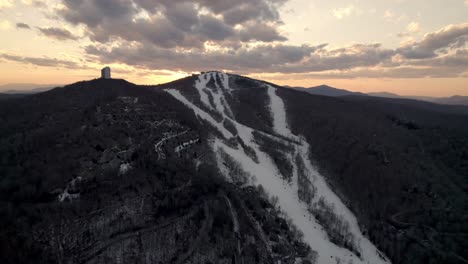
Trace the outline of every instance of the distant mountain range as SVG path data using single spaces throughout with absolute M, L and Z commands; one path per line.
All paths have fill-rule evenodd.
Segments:
M 366 94 L 357 92 L 352 92 L 347 90 L 335 88 L 327 85 L 319 85 L 321 86 L 309 87 L 311 88 L 297 87 L 288 87 L 296 90 L 305 91 L 311 94 L 317 95 L 328 96 L 336 97 L 338 96 L 342 96 L 357 95 L 366 96 Z
M 397 99 L 408 99 L 424 101 L 440 104 L 453 105 L 463 105 L 468 106 L 468 96 L 460 96 L 444 97 L 440 98 L 436 97 L 418 96 L 402 96 L 397 94 L 386 92 L 379 92 L 367 93 L 353 92 L 343 89 L 336 88 L 326 85 L 317 86 L 308 88 L 300 87 L 293 87 L 285 86 L 293 89 L 307 92 L 314 95 L 318 95 L 335 97 L 346 96 L 369 96 L 386 98 Z
M 41 84 L 21 83 L 23 84 L 20 83 L 16 84 L 10 84 L 0 85 L 0 93 L 5 94 L 33 94 L 42 92 L 50 90 L 56 87 L 62 86 L 63 85 L 53 84 Z

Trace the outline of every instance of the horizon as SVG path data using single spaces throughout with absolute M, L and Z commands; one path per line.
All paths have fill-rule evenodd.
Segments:
M 334 0 L 326 2 L 299 0 L 180 1 L 176 3 L 161 1 L 147 2 L 139 0 L 88 0 L 79 2 L 67 0 L 25 1 L 0 0 L 0 29 L 5 37 L 0 44 L 0 85 L 25 83 L 43 85 L 54 83 L 66 84 L 98 77 L 101 67 L 108 64 L 113 70 L 113 76 L 138 84 L 161 84 L 212 68 L 282 85 L 308 87 L 326 85 L 355 92 L 387 92 L 405 96 L 451 97 L 457 95 L 468 96 L 468 21 L 466 16 L 468 0 L 428 1 L 418 0 L 412 1 L 402 0 L 382 1 L 359 0 L 342 1 Z
M 51 89 L 58 88 L 73 84 L 78 82 L 87 81 L 91 81 L 101 79 L 100 77 L 96 77 L 91 79 L 78 80 L 74 82 L 63 84 L 45 84 L 23 83 L 18 83 L 0 84 L 0 93 L 13 92 L 25 92 L 44 89 L 47 91 Z M 432 96 L 416 95 L 412 94 L 406 95 L 394 93 L 386 91 L 373 91 L 367 92 L 355 91 L 351 90 L 341 87 L 336 87 L 323 83 L 322 84 L 306 87 L 299 86 L 279 85 L 285 88 L 300 88 L 311 89 L 318 88 L 324 86 L 332 89 L 336 89 L 343 90 L 351 92 L 360 92 L 364 94 L 368 94 L 372 96 L 372 94 L 386 94 L 400 96 L 409 98 L 414 97 L 443 98 L 447 98 L 461 96 L 465 95 L 455 94 L 447 96 Z M 127 81 L 136 85 L 163 85 L 172 81 L 155 84 L 142 84 L 134 83 L 124 78 L 111 78 L 111 80 L 123 80 Z M 268 81 L 266 80 L 259 80 L 262 81 Z

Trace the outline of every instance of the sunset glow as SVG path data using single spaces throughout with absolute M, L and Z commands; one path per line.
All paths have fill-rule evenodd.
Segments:
M 354 91 L 367 92 L 384 91 L 407 95 L 443 96 L 468 95 L 468 3 L 464 0 L 339 0 L 323 1 L 297 0 L 187 1 L 99 0 L 0 0 L 0 30 L 3 36 L 0 40 L 0 85 L 16 83 L 53 84 L 65 84 L 98 77 L 100 68 L 107 65 L 113 68 L 113 78 L 123 78 L 138 84 L 154 84 L 163 83 L 205 70 L 221 70 L 262 79 L 283 85 L 308 87 L 323 84 Z

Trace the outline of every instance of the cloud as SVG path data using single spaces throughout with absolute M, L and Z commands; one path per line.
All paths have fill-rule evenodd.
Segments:
M 450 49 L 464 48 L 464 47 L 468 40 L 468 23 L 464 23 L 455 25 L 449 25 L 445 27 L 438 31 L 431 33 L 425 35 L 423 39 L 419 42 L 415 42 L 402 47 L 398 49 L 398 52 L 408 59 L 421 59 L 437 57 L 439 53 L 443 53 Z
M 384 13 L 384 18 L 389 19 L 391 19 L 395 17 L 395 15 L 393 11 L 391 10 L 386 10 Z
M 0 30 L 8 30 L 12 27 L 11 26 L 10 22 L 6 20 L 2 20 L 1 22 L 0 20 Z
M 412 41 L 406 41 L 395 49 L 386 48 L 378 43 L 367 43 L 355 44 L 343 47 L 333 47 L 323 44 L 318 46 L 289 44 L 282 30 L 282 21 L 278 10 L 287 0 L 177 0 L 58 0 L 62 2 L 58 14 L 61 19 L 72 25 L 79 25 L 91 42 L 84 48 L 87 63 L 114 64 L 121 64 L 137 71 L 173 71 L 194 72 L 215 69 L 245 74 L 286 74 L 345 78 L 370 77 L 374 78 L 396 76 L 402 78 L 456 76 L 464 76 L 467 62 L 466 47 L 468 23 L 447 26 L 437 31 L 427 34 L 421 39 L 416 41 L 416 33 L 421 32 L 421 25 L 416 22 L 409 23 L 401 36 L 411 36 Z M 15 56 L 8 59 L 42 66 L 62 65 L 66 67 L 82 67 L 77 63 L 48 58 Z M 45 35 L 61 40 L 79 39 L 66 29 L 52 27 L 38 29 Z M 340 20 L 353 15 L 359 15 L 361 11 L 353 5 L 332 10 L 335 17 Z M 399 19 L 388 9 L 384 16 L 388 19 Z
M 407 31 L 407 32 L 412 33 L 416 33 L 421 31 L 421 28 L 419 23 L 417 22 L 412 22 L 406 27 Z
M 234 51 L 225 52 L 221 51 L 215 51 L 207 53 L 191 52 L 181 52 L 150 46 L 140 45 L 134 48 L 124 44 L 110 49 L 104 46 L 89 46 L 85 49 L 89 55 L 105 63 L 118 62 L 137 67 L 152 69 L 164 69 L 174 71 L 181 71 L 190 72 L 214 69 L 221 69 L 241 73 L 255 72 L 273 70 L 276 66 L 288 63 L 298 63 L 317 49 L 317 47 L 305 46 L 275 45 L 261 45 L 251 48 L 241 48 Z
M 72 33 L 66 29 L 53 27 L 44 28 L 40 28 L 39 26 L 38 30 L 44 35 L 51 38 L 62 41 L 69 40 L 76 40 L 79 38 L 76 36 L 72 34 L 74 33 Z
M 380 43 L 366 44 L 356 44 L 339 48 L 333 48 L 325 44 L 314 46 L 304 45 L 300 46 L 281 44 L 264 44 L 248 45 L 232 48 L 207 50 L 200 52 L 196 50 L 190 51 L 164 48 L 143 43 L 123 42 L 111 47 L 97 43 L 87 46 L 88 60 L 104 63 L 121 63 L 141 69 L 163 70 L 192 72 L 217 69 L 244 74 L 280 73 L 285 74 L 315 76 L 319 78 L 356 78 L 360 77 L 377 78 L 390 78 L 445 77 L 464 76 L 468 62 L 468 52 L 464 44 L 466 40 L 465 24 L 448 26 L 438 31 L 425 35 L 421 41 L 414 41 L 396 49 L 386 49 Z M 427 56 L 415 56 L 419 53 Z
M 316 72 L 334 70 L 346 70 L 358 67 L 368 67 L 378 65 L 390 59 L 396 53 L 392 50 L 382 48 L 380 44 L 356 44 L 347 47 L 336 49 L 322 49 L 318 50 L 305 59 L 300 63 L 296 65 L 281 65 L 277 67 L 277 72 L 293 73 L 294 72 Z
M 33 0 L 23 0 L 21 1 L 24 5 L 31 6 L 40 8 L 44 8 L 47 7 L 47 3 L 45 1 Z
M 10 61 L 14 62 L 18 62 L 37 66 L 48 67 L 57 67 L 71 69 L 89 69 L 89 68 L 78 63 L 74 61 L 45 57 L 35 57 L 21 56 L 9 54 L 0 54 L 0 58 Z
M 148 0 L 62 0 L 63 7 L 58 13 L 68 22 L 76 25 L 80 24 L 86 26 L 86 33 L 92 41 L 103 43 L 110 42 L 115 40 L 145 43 L 163 48 L 204 49 L 206 43 L 213 43 L 220 46 L 232 45 L 237 48 L 247 42 L 266 42 L 285 41 L 287 37 L 281 36 L 278 26 L 282 24 L 277 8 L 283 4 L 286 0 L 221 0 L 217 1 L 205 0 L 190 1 L 186 0 L 175 1 L 165 0 L 158 1 Z
M 278 74 L 268 75 L 268 79 L 273 80 L 290 80 L 313 79 L 347 79 L 370 78 L 378 79 L 395 78 L 399 79 L 424 78 L 453 78 L 462 77 L 465 72 L 461 68 L 456 69 L 448 67 L 441 68 L 406 66 L 399 66 L 397 67 L 388 68 L 378 67 L 370 67 L 360 68 L 344 71 L 332 71 L 318 72 L 304 73 Z
M 25 23 L 20 22 L 16 24 L 16 28 L 21 29 L 31 29 L 29 25 Z
M 9 8 L 13 7 L 13 1 L 11 0 L 0 0 L 0 9 Z
M 403 60 L 396 62 L 382 63 L 374 66 L 364 67 L 356 67 L 344 70 L 333 69 L 325 71 L 316 72 L 292 73 L 286 73 L 274 74 L 268 78 L 273 80 L 316 79 L 345 79 L 368 78 L 455 78 L 460 77 L 467 78 L 468 69 L 466 67 L 468 64 L 468 50 L 458 51 L 454 54 L 433 58 L 418 60 Z
M 341 20 L 354 14 L 358 14 L 362 13 L 362 11 L 354 6 L 355 5 L 348 5 L 350 6 L 340 8 L 336 8 L 332 10 L 332 13 L 334 17 L 340 20 Z
M 270 42 L 277 41 L 284 41 L 288 38 L 281 36 L 276 28 L 266 24 L 254 23 L 247 23 L 238 33 L 241 41 L 245 42 L 252 41 Z
M 391 58 L 395 51 L 381 48 L 379 44 L 371 44 L 367 45 L 359 44 L 344 48 L 328 50 L 324 49 L 326 45 L 313 46 L 271 45 L 260 45 L 249 48 L 241 48 L 235 51 L 224 52 L 220 51 L 209 52 L 201 54 L 197 52 L 190 53 L 158 48 L 153 48 L 143 45 L 135 47 L 125 44 L 110 49 L 103 46 L 88 46 L 86 50 L 88 54 L 105 63 L 117 62 L 137 67 L 186 71 L 190 72 L 195 71 L 213 69 L 222 69 L 230 71 L 246 73 L 275 72 L 302 72 L 350 69 L 356 67 L 373 66 Z
M 407 37 L 412 35 L 421 31 L 421 27 L 419 23 L 417 22 L 412 22 L 407 25 L 406 30 L 405 32 L 401 32 L 396 35 L 399 37 Z
M 231 25 L 242 24 L 248 21 L 256 20 L 267 21 L 279 21 L 279 14 L 274 4 L 276 2 L 277 4 L 285 1 L 239 1 L 244 3 L 242 3 L 226 10 L 227 11 L 222 12 L 224 20 L 227 23 Z M 231 2 L 236 2 L 235 0 Z

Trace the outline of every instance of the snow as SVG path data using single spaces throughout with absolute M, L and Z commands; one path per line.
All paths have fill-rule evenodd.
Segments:
M 197 117 L 209 122 L 212 125 L 221 133 L 222 133 L 225 138 L 229 138 L 233 136 L 231 132 L 224 128 L 222 124 L 217 122 L 210 114 L 201 109 L 197 106 L 191 102 L 181 94 L 178 90 L 171 89 L 165 91 L 169 93 L 174 97 L 190 108 L 194 111 Z M 205 95 L 207 94 L 203 92 Z M 210 105 L 209 103 L 208 101 L 208 105 Z
M 222 83 L 222 87 L 228 91 L 230 93 L 233 89 L 230 88 L 229 83 L 229 75 L 225 73 L 218 73 L 218 78 L 220 78 Z
M 277 197 L 280 208 L 304 234 L 304 241 L 310 245 L 312 249 L 318 253 L 318 263 L 334 263 L 338 262 L 345 263 L 351 262 L 356 263 L 389 263 L 389 261 L 381 259 L 376 248 L 360 231 L 356 218 L 326 183 L 324 179 L 312 165 L 308 157 L 310 146 L 304 139 L 292 133 L 288 126 L 284 102 L 276 93 L 276 88 L 266 84 L 267 93 L 270 99 L 269 107 L 273 121 L 273 128 L 275 133 L 293 140 L 293 143 L 272 135 L 270 137 L 294 146 L 292 152 L 286 154 L 294 168 L 293 177 L 291 183 L 285 182 L 276 165 L 267 153 L 262 152 L 255 141 L 252 133 L 254 130 L 236 121 L 234 117 L 230 118 L 227 109 L 223 104 L 224 96 L 221 91 L 231 92 L 229 85 L 229 76 L 223 73 L 211 72 L 209 73 L 201 74 L 196 82 L 196 87 L 199 92 L 202 104 L 216 111 L 234 124 L 238 132 L 238 136 L 255 151 L 258 160 L 256 162 L 244 152 L 242 148 L 235 148 L 226 144 L 223 138 L 216 138 L 212 140 L 211 146 L 217 158 L 216 162 L 222 174 L 228 179 L 228 169 L 223 164 L 222 158 L 219 152 L 223 151 L 236 161 L 246 172 L 254 176 L 256 184 L 262 185 L 266 192 Z M 350 229 L 361 252 L 361 257 L 356 256 L 353 252 L 332 243 L 324 229 L 309 212 L 306 204 L 300 201 L 298 197 L 298 188 L 297 184 L 298 170 L 295 160 L 297 155 L 304 161 L 305 169 L 310 180 L 318 191 L 313 201 L 317 201 L 322 197 L 329 204 L 333 205 L 335 214 L 343 217 L 350 224 Z M 208 113 L 191 102 L 175 89 L 165 90 L 193 110 L 199 119 L 205 120 L 219 130 L 226 139 L 233 135 L 228 131 Z M 216 92 L 205 86 L 211 79 L 215 79 Z M 214 100 L 214 108 L 208 100 L 208 93 L 212 93 Z M 221 80 L 221 88 L 217 80 Z
M 273 127 L 275 131 L 281 135 L 289 137 L 289 136 L 293 135 L 291 131 L 289 130 L 286 119 L 286 113 L 284 104 L 281 98 L 276 95 L 276 90 L 273 86 L 267 85 L 267 89 L 268 95 L 270 99 L 270 110 L 272 114 L 273 118 Z
M 317 201 L 322 197 L 328 203 L 333 205 L 335 214 L 343 216 L 350 226 L 350 230 L 360 244 L 360 250 L 363 259 L 372 263 L 388 263 L 380 258 L 378 250 L 361 232 L 356 218 L 353 214 L 344 204 L 328 185 L 325 180 L 312 165 L 308 157 L 310 146 L 305 140 L 301 139 L 301 143 L 297 146 L 296 150 L 304 161 L 304 164 L 311 180 L 317 191 L 317 193 L 313 200 Z M 270 97 L 270 109 L 271 109 L 274 122 L 274 128 L 276 132 L 282 135 L 291 137 L 293 134 L 288 128 L 286 121 L 286 112 L 282 100 L 276 93 L 276 88 L 275 88 L 267 84 L 268 93 Z M 293 189 L 297 189 L 297 180 L 293 180 Z M 308 238 L 304 233 L 306 240 L 313 240 L 313 235 Z M 295 219 L 303 217 L 300 215 L 296 215 Z
M 209 75 L 205 74 L 204 75 L 200 75 L 198 80 L 195 83 L 195 87 L 198 91 L 200 95 L 200 99 L 202 103 L 212 109 L 212 106 L 209 100 L 208 94 L 203 90 L 207 88 L 206 87 L 207 85 L 210 80 L 209 77 Z
M 202 91 L 204 91 L 208 92 L 213 96 L 213 100 L 217 111 L 221 113 L 225 114 L 229 117 L 233 117 L 232 111 L 227 103 L 223 90 L 227 90 L 230 91 L 231 89 L 230 90 L 228 83 L 228 77 L 225 77 L 227 80 L 226 82 L 228 86 L 224 87 L 225 83 L 223 80 L 223 86 L 219 86 L 218 79 L 219 81 L 221 75 L 215 72 L 212 72 L 208 75 L 207 76 L 208 82 L 212 79 L 214 82 L 216 89 L 215 91 L 206 89 L 206 90 L 202 89 Z
M 192 145 L 199 142 L 199 141 L 198 137 L 197 139 L 190 140 L 186 142 L 182 143 L 182 144 L 175 147 L 174 151 L 177 153 L 185 149 L 186 149 Z
M 72 194 L 69 193 L 67 189 L 61 194 L 60 194 L 58 198 L 59 202 L 63 202 L 68 200 L 71 201 L 80 197 L 80 193 Z
M 76 186 L 77 182 L 81 182 L 82 181 L 82 177 L 79 176 L 71 180 L 67 185 L 65 189 L 58 197 L 59 202 L 70 201 L 77 199 L 80 197 L 80 193 L 69 193 L 69 190 L 72 189 L 72 190 L 76 189 Z
M 124 163 L 120 165 L 119 172 L 120 175 L 124 175 L 125 174 L 132 168 L 130 164 L 128 163 Z
M 239 225 L 237 213 L 233 207 L 230 200 L 227 196 L 224 196 L 224 197 L 227 202 L 228 206 L 230 209 L 231 216 L 233 223 L 233 231 L 235 234 L 237 242 L 237 252 L 240 257 L 241 255 L 241 243 L 240 238 L 241 238 L 240 234 L 240 230 Z
M 154 148 L 155 148 L 155 152 L 158 153 L 158 158 L 164 159 L 166 157 L 164 152 L 162 149 L 162 147 L 166 141 L 184 134 L 188 132 L 190 130 L 186 130 L 178 133 L 170 132 L 163 133 L 163 138 L 158 141 L 155 145 Z

